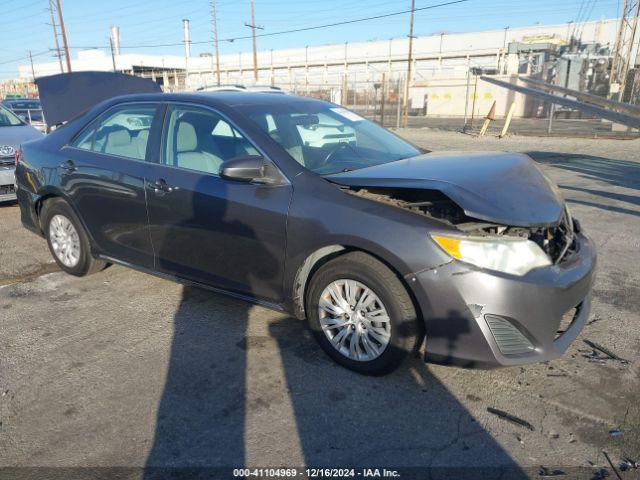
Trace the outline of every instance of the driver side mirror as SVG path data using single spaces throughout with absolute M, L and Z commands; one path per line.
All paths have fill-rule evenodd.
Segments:
M 265 177 L 265 159 L 261 156 L 242 156 L 229 159 L 221 164 L 219 172 L 220 177 L 231 180 L 248 182 L 258 180 L 263 180 Z

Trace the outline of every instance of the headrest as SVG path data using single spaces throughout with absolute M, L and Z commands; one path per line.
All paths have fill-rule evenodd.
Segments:
M 108 146 L 115 147 L 127 146 L 131 144 L 131 138 L 130 134 L 128 130 L 123 128 L 108 133 L 106 143 Z
M 138 132 L 136 139 L 136 143 L 138 152 L 139 159 L 144 159 L 146 154 L 147 144 L 150 132 L 147 128 L 146 130 L 142 130 Z
M 195 151 L 197 148 L 197 138 L 195 129 L 193 125 L 185 121 L 181 121 L 178 126 L 177 136 L 176 143 L 176 149 L 178 153 L 185 152 Z
M 142 140 L 146 141 L 149 137 L 149 135 L 150 131 L 147 129 L 139 131 L 139 132 L 137 136 L 138 140 Z

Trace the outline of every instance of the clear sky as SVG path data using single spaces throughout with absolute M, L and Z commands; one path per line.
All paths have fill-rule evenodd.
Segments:
M 182 40 L 181 18 L 191 19 L 192 54 L 213 51 L 209 42 L 212 38 L 210 0 L 61 0 L 72 55 L 81 47 L 96 46 L 108 49 L 109 26 L 113 24 L 120 26 L 123 51 L 160 54 L 183 54 L 183 47 L 138 47 L 142 45 L 175 44 Z M 621 0 L 468 0 L 462 3 L 416 12 L 415 35 L 427 35 L 438 32 L 464 32 L 550 23 L 615 18 L 619 13 Z M 259 33 L 268 33 L 403 11 L 410 9 L 410 0 L 255 0 L 256 24 L 265 28 Z M 35 53 L 34 62 L 54 61 L 48 50 L 54 46 L 47 0 L 0 0 L 0 15 L 4 24 L 0 31 L 0 79 L 17 76 L 17 64 L 27 64 L 28 49 Z M 407 35 L 409 14 L 309 31 L 258 38 L 258 50 L 301 47 L 313 45 L 395 38 Z M 225 39 L 251 34 L 244 23 L 250 21 L 250 0 L 218 0 L 218 38 Z M 252 42 L 247 39 L 221 42 L 221 53 L 250 52 Z M 448 0 L 416 0 L 416 8 L 443 3 Z

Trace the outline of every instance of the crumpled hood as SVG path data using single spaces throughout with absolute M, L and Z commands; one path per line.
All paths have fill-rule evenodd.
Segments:
M 506 225 L 528 227 L 556 224 L 560 219 L 564 208 L 564 202 L 557 187 L 544 175 L 538 165 L 528 155 L 497 152 L 476 153 L 458 152 L 432 152 L 421 156 L 324 177 L 330 181 L 341 185 L 357 187 L 388 187 L 436 190 L 443 193 L 462 208 L 467 216 L 477 219 Z
M 43 133 L 28 125 L 19 125 L 17 126 L 12 126 L 0 127 L 0 145 L 6 145 L 14 147 L 18 147 L 21 143 L 43 137 Z

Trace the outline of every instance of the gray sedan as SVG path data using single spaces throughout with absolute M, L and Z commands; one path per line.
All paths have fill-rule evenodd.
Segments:
M 24 142 L 42 137 L 43 134 L 23 121 L 14 114 L 4 107 L 0 105 L 0 203 L 10 201 L 16 200 L 15 187 L 15 155 L 19 145 Z
M 116 97 L 104 102 L 39 141 L 26 143 L 16 173 L 23 225 L 46 238 L 54 258 L 64 271 L 81 277 L 116 263 L 238 297 L 305 318 L 320 345 L 337 363 L 364 374 L 382 374 L 393 369 L 424 342 L 427 360 L 470 367 L 508 366 L 549 360 L 560 356 L 580 332 L 588 315 L 596 258 L 594 247 L 568 210 L 558 190 L 529 157 L 520 154 L 435 152 L 423 151 L 373 123 L 337 105 L 296 96 L 238 92 L 219 92 L 204 94 L 141 94 Z

